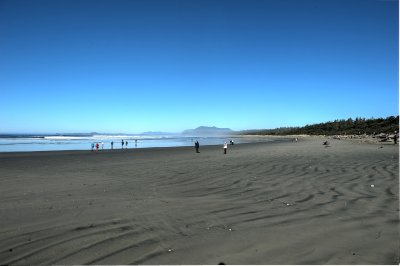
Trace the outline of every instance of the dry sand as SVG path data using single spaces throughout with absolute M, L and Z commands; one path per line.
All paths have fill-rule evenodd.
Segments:
M 0 264 L 217 264 L 221 262 L 228 264 L 399 264 L 399 151 L 397 145 L 359 144 L 346 141 L 330 140 L 330 147 L 324 147 L 320 138 L 302 138 L 298 143 L 286 142 L 247 144 L 228 146 L 228 155 L 223 155 L 222 146 L 200 147 L 201 154 L 196 154 L 192 147 L 104 151 L 100 152 L 80 151 L 20 153 L 0 153 Z

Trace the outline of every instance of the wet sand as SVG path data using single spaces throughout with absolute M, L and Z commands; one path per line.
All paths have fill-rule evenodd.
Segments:
M 332 140 L 329 147 L 323 146 L 321 138 L 301 138 L 299 142 L 284 142 L 235 145 L 228 147 L 228 154 L 224 155 L 222 146 L 201 147 L 198 155 L 192 147 L 102 151 L 98 152 L 82 151 L 19 153 L 0 153 L 0 264 L 154 264 L 250 264 L 400 264 L 399 211 L 399 151 L 397 145 L 366 144 Z

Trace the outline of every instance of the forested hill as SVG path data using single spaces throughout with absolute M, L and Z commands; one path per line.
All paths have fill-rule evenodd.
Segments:
M 354 120 L 350 118 L 346 120 L 338 120 L 322 123 L 303 126 L 305 127 L 291 127 L 271 129 L 250 130 L 242 131 L 239 134 L 256 135 L 298 135 L 302 134 L 313 135 L 353 135 L 368 134 L 368 135 L 384 133 L 388 134 L 392 134 L 396 131 L 399 132 L 399 116 L 392 116 L 385 118 L 373 118 L 369 119 L 361 118 L 357 118 Z

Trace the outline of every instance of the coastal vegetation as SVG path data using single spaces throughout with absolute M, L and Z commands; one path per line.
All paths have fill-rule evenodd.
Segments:
M 249 130 L 241 131 L 240 134 L 253 135 L 298 135 L 302 134 L 313 135 L 363 135 L 361 134 L 373 135 L 383 133 L 388 134 L 392 134 L 399 131 L 399 116 L 390 116 L 386 118 L 372 118 L 368 119 L 362 118 L 358 118 L 354 119 L 350 118 L 346 120 L 344 119 L 309 125 L 301 127 L 284 127 L 273 129 L 267 129 Z

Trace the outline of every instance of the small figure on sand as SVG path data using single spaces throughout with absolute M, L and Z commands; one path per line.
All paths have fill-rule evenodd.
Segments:
M 234 139 L 230 140 L 230 145 L 234 145 L 234 140 L 232 140 Z
M 104 142 L 101 142 L 102 150 L 104 150 Z
M 126 141 L 125 144 L 126 145 L 126 149 L 128 149 L 128 141 Z
M 137 139 L 135 139 L 135 147 L 137 147 Z
M 111 142 L 111 149 L 113 149 L 113 146 L 114 142 L 112 140 Z
M 94 145 L 95 147 L 94 143 L 91 143 L 91 151 L 95 150 L 94 149 Z
M 199 146 L 200 146 L 198 141 L 196 139 L 195 145 L 196 153 L 199 153 Z
M 122 150 L 124 146 L 124 139 L 123 141 L 122 139 L 121 144 Z
M 397 144 L 398 136 L 399 138 L 397 131 L 393 132 L 395 133 L 393 138 L 394 140 L 394 144 Z
M 98 152 L 99 148 L 99 143 L 96 143 L 96 149 Z
M 228 146 L 226 141 L 225 140 L 223 148 L 224 150 L 224 154 L 228 153 L 227 152 L 227 146 Z

